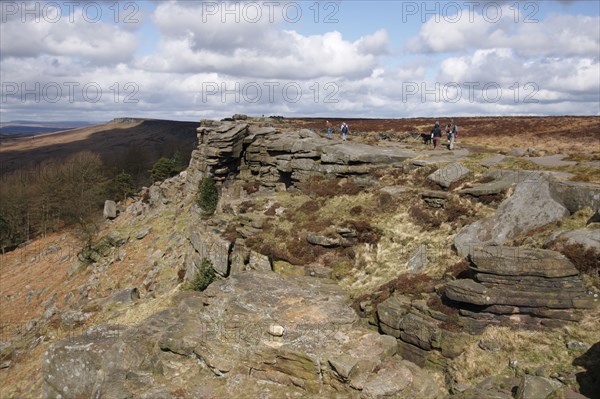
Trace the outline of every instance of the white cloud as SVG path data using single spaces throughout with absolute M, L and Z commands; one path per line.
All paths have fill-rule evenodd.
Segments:
M 201 71 L 217 72 L 243 77 L 253 77 L 267 79 L 313 79 L 326 76 L 333 77 L 345 76 L 350 77 L 368 76 L 377 65 L 377 57 L 386 53 L 389 39 L 386 31 L 382 29 L 352 42 L 344 39 L 340 32 L 333 31 L 318 35 L 305 36 L 295 31 L 281 29 L 279 24 L 269 22 L 268 16 L 264 15 L 256 23 L 248 22 L 254 18 L 240 11 L 239 23 L 223 23 L 221 18 L 234 19 L 232 15 L 206 15 L 206 9 L 196 3 L 194 7 L 184 3 L 169 2 L 159 5 L 155 11 L 153 18 L 162 35 L 158 53 L 139 58 L 134 64 L 139 68 L 151 71 L 174 71 L 182 73 L 191 73 Z
M 301 34 L 301 25 L 283 24 L 280 12 L 275 12 L 275 21 L 271 23 L 265 13 L 257 23 L 248 22 L 249 14 L 241 15 L 240 23 L 222 23 L 219 13 L 204 20 L 200 2 L 159 3 L 148 20 L 157 38 L 139 57 L 131 55 L 137 48 L 141 25 L 128 26 L 65 20 L 58 23 L 21 23 L 20 19 L 8 18 L 1 26 L 2 55 L 0 65 L 2 71 L 3 95 L 14 90 L 13 82 L 28 89 L 58 84 L 64 91 L 62 101 L 32 101 L 32 94 L 23 102 L 21 93 L 7 98 L 2 105 L 2 119 L 74 119 L 107 120 L 117 116 L 137 116 L 186 119 L 219 118 L 239 112 L 253 115 L 344 116 L 386 117 L 442 115 L 598 114 L 600 79 L 598 17 L 551 16 L 537 24 L 516 24 L 510 18 L 492 24 L 479 17 L 474 23 L 436 24 L 428 21 L 417 35 L 407 42 L 406 47 L 419 54 L 394 54 L 389 52 L 390 40 L 387 30 L 376 26 L 355 40 L 349 40 L 343 25 L 334 25 L 338 29 L 314 34 Z M 475 95 L 471 99 L 464 87 L 459 99 L 452 100 L 453 88 L 443 84 L 476 82 Z M 498 100 L 485 98 L 481 87 L 487 83 L 498 83 L 503 95 Z M 100 86 L 103 96 L 96 102 L 88 101 L 81 89 L 87 84 Z M 66 98 L 69 82 L 77 83 L 74 102 Z M 538 103 L 524 103 L 529 93 Z M 514 82 L 520 83 L 516 102 Z M 435 89 L 435 96 L 422 91 Z M 294 99 L 299 88 L 302 95 Z M 128 98 L 137 102 L 123 102 Z
M 502 49 L 478 50 L 471 55 L 449 58 L 443 61 L 440 67 L 440 72 L 437 79 L 443 84 L 449 82 L 466 83 L 464 82 L 497 83 L 504 87 L 508 87 L 517 82 L 522 86 L 528 83 L 536 85 L 540 91 L 544 90 L 563 93 L 563 99 L 565 95 L 573 95 L 584 96 L 589 100 L 594 98 L 598 99 L 600 87 L 600 63 L 599 59 L 577 57 L 563 58 L 537 58 L 524 62 L 509 49 Z
M 547 56 L 597 56 L 600 45 L 600 16 L 564 15 L 552 15 L 535 23 L 525 23 L 526 15 L 519 14 L 508 4 L 502 8 L 502 17 L 497 21 L 479 13 L 473 13 L 474 20 L 470 22 L 467 13 L 456 19 L 452 16 L 440 18 L 438 22 L 433 17 L 421 26 L 418 36 L 407 39 L 406 48 L 413 52 L 431 52 L 436 53 L 462 51 L 477 49 L 510 48 L 518 55 L 524 57 Z
M 44 14 L 36 20 L 33 15 L 25 17 L 25 22 L 13 15 L 5 16 L 6 20 L 0 26 L 0 45 L 2 49 L 1 58 L 14 57 L 34 57 L 41 54 L 60 56 L 69 56 L 84 59 L 97 64 L 113 64 L 129 61 L 138 45 L 137 38 L 130 25 L 126 29 L 119 25 L 110 25 L 100 21 L 93 23 L 82 12 L 75 12 L 71 15 L 63 15 L 49 16 Z

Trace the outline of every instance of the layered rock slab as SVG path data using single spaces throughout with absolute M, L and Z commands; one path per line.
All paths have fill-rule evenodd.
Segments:
M 450 281 L 446 284 L 445 295 L 451 300 L 457 302 L 463 316 L 478 320 L 483 324 L 487 321 L 494 323 L 503 320 L 518 324 L 537 325 L 542 324 L 553 325 L 560 321 L 576 321 L 582 319 L 582 310 L 595 307 L 595 300 L 586 292 L 577 270 L 569 260 L 558 252 L 546 250 L 520 247 L 485 246 L 475 247 L 471 256 L 473 278 Z M 471 326 L 476 330 L 478 326 L 466 323 Z
M 185 397 L 194 397 L 202 393 L 214 397 L 241 397 L 249 394 L 267 398 L 288 397 L 334 397 L 379 398 L 394 396 L 408 396 L 416 398 L 439 398 L 441 393 L 422 369 L 398 358 L 396 339 L 358 326 L 358 317 L 349 305 L 349 298 L 340 287 L 332 282 L 308 277 L 283 277 L 278 274 L 248 271 L 214 283 L 204 293 L 184 292 L 176 295 L 173 306 L 149 318 L 133 328 L 113 327 L 95 336 L 85 335 L 58 342 L 47 352 L 44 362 L 45 397 L 69 396 L 74 392 L 84 397 L 101 394 L 123 397 L 140 397 L 159 387 L 163 396 L 173 395 L 177 391 Z

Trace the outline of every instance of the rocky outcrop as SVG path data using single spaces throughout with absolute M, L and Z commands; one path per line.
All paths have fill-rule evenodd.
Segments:
M 257 180 L 268 187 L 278 182 L 290 183 L 304 180 L 312 176 L 338 176 L 361 175 L 381 166 L 400 162 L 418 155 L 412 151 L 398 148 L 380 147 L 352 143 L 336 144 L 307 129 L 291 132 L 283 132 L 271 127 L 262 127 L 252 124 L 231 122 L 218 124 L 204 123 L 198 130 L 199 148 L 193 152 L 187 178 L 187 186 L 195 188 L 203 176 L 208 175 L 214 176 L 216 180 L 223 181 L 230 173 L 239 174 L 242 179 Z
M 215 272 L 224 277 L 229 276 L 231 262 L 230 255 L 232 247 L 232 243 L 221 237 L 218 231 L 215 232 L 203 227 L 200 223 L 189 228 L 188 239 L 197 253 L 200 260 L 207 259 L 210 261 Z M 195 261 L 196 266 L 199 266 L 199 262 Z M 194 278 L 191 275 L 189 279 Z
M 455 238 L 454 244 L 460 256 L 464 256 L 471 253 L 473 247 L 483 245 L 501 245 L 510 239 L 539 227 L 558 221 L 569 214 L 569 209 L 552 197 L 549 179 L 534 174 L 517 185 L 513 194 L 510 198 L 501 203 L 494 215 L 476 222 L 461 229 Z
M 552 399 L 556 398 L 575 399 L 582 399 L 586 397 L 574 392 L 557 380 L 541 376 L 533 375 L 525 375 L 519 378 L 517 377 L 489 377 L 485 379 L 476 386 L 450 396 L 453 399 Z
M 395 339 L 358 326 L 356 313 L 349 307 L 349 297 L 333 282 L 305 277 L 283 277 L 275 273 L 243 272 L 212 284 L 204 293 L 184 292 L 175 297 L 173 306 L 152 316 L 135 327 L 105 326 L 57 343 L 46 352 L 44 363 L 44 397 L 251 397 L 274 398 L 296 396 L 316 398 L 329 397 L 367 398 L 409 397 L 417 399 L 441 398 L 441 393 L 426 372 L 399 357 Z
M 434 208 L 444 208 L 447 201 L 451 198 L 450 193 L 442 191 L 434 190 L 424 190 L 421 194 L 422 198 L 429 207 Z
M 489 323 L 498 323 L 502 321 L 518 325 L 535 326 L 540 324 L 552 326 L 567 321 L 579 321 L 583 315 L 582 310 L 593 307 L 595 301 L 585 290 L 577 270 L 568 259 L 558 252 L 520 247 L 491 247 L 475 247 L 471 256 L 473 278 L 454 280 L 446 283 L 445 294 L 447 298 L 458 303 L 463 317 L 463 326 L 472 332 L 476 332 Z
M 459 193 L 475 196 L 489 195 L 502 193 L 515 183 L 516 185 L 513 195 L 500 204 L 495 214 L 463 228 L 455 238 L 455 247 L 461 256 L 467 255 L 473 246 L 482 245 L 501 245 L 509 240 L 534 229 L 557 221 L 568 215 L 586 207 L 596 209 L 600 204 L 600 185 L 587 183 L 567 181 L 561 179 L 572 175 L 558 172 L 532 171 L 522 170 L 495 170 L 486 173 L 483 177 L 492 178 L 493 181 L 463 190 Z
M 415 300 L 403 295 L 396 294 L 377 305 L 377 321 L 381 331 L 398 339 L 399 350 L 402 357 L 411 361 L 418 365 L 439 368 L 445 364 L 445 359 L 451 359 L 459 356 L 470 341 L 468 334 L 448 330 L 447 326 L 452 325 L 452 315 L 430 308 L 425 300 Z

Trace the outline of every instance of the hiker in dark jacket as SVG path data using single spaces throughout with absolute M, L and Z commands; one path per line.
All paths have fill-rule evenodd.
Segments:
M 442 136 L 442 130 L 440 126 L 439 121 L 436 121 L 434 127 L 431 132 L 433 143 L 433 149 L 435 150 L 439 144 L 440 141 Z

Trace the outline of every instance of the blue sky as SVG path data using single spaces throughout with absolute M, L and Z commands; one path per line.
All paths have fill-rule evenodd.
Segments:
M 600 4 L 593 1 L 478 1 L 258 1 L 254 2 L 174 1 L 80 1 L 77 7 L 70 3 L 35 1 L 1 1 L 0 18 L 0 123 L 19 119 L 104 121 L 123 116 L 192 120 L 219 118 L 240 112 L 252 115 L 397 117 L 425 116 L 518 115 L 600 115 Z

